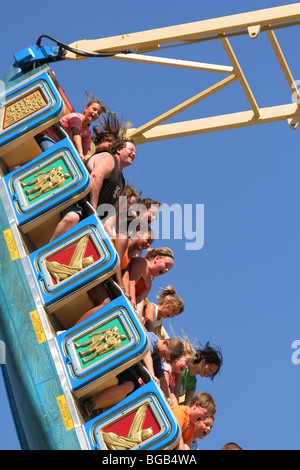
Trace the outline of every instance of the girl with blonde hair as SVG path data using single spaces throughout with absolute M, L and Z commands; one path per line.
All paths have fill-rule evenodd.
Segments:
M 163 331 L 162 324 L 163 319 L 172 318 L 178 315 L 184 311 L 184 303 L 183 299 L 178 296 L 175 288 L 171 286 L 167 286 L 161 290 L 157 298 L 158 299 L 157 304 L 150 302 L 145 306 L 144 310 L 145 326 L 148 331 L 153 331 L 160 339 L 163 335 Z
M 180 384 L 177 380 L 178 375 L 185 371 L 193 362 L 195 357 L 196 352 L 193 346 L 187 336 L 182 332 L 183 337 L 182 342 L 184 346 L 182 353 L 178 358 L 164 362 L 164 378 L 161 382 L 161 387 L 165 395 L 170 406 L 178 406 L 177 394 L 177 390 Z

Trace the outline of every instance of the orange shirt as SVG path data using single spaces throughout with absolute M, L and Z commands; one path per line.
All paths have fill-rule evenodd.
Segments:
M 191 421 L 188 411 L 189 407 L 184 405 L 180 405 L 171 408 L 174 415 L 180 427 L 182 436 L 184 442 L 186 442 L 190 444 L 192 443 L 194 439 L 193 438 L 195 429 L 195 425 Z
M 140 296 L 141 295 L 145 292 L 147 288 L 146 285 L 145 280 L 141 277 L 138 281 L 135 286 L 136 292 L 136 296 Z
M 130 259 L 128 251 L 128 247 L 127 247 L 122 258 L 120 262 L 120 266 L 122 271 L 126 269 L 128 266 L 130 262 Z M 115 241 L 114 239 L 110 239 L 113 244 L 115 245 Z
M 129 256 L 128 249 L 127 247 L 121 261 L 121 270 L 125 270 L 128 266 L 130 262 L 130 258 Z

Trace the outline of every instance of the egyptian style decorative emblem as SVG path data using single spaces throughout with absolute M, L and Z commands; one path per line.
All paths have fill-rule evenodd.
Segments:
M 58 283 L 77 273 L 89 265 L 93 264 L 94 260 L 93 256 L 84 257 L 84 256 L 89 239 L 89 235 L 86 235 L 80 239 L 75 249 L 69 264 L 63 264 L 56 261 L 46 261 L 45 264 L 48 271 Z
M 103 440 L 110 450 L 126 450 L 131 449 L 140 444 L 147 439 L 153 436 L 153 431 L 151 427 L 143 430 L 143 426 L 145 421 L 148 403 L 144 403 L 138 410 L 135 415 L 129 430 L 127 437 L 121 436 L 113 432 L 101 432 Z
M 119 333 L 118 327 L 114 327 L 112 328 L 108 328 L 102 331 L 94 332 L 89 335 L 89 340 L 83 343 L 73 343 L 77 349 L 89 346 L 84 352 L 80 351 L 79 350 L 79 354 L 82 359 L 83 365 L 99 356 L 112 350 L 116 350 L 121 344 L 122 340 L 127 339 L 127 336 Z M 90 356 L 86 358 L 86 356 Z
M 71 176 L 67 173 L 63 173 L 63 169 L 60 165 L 56 168 L 53 168 L 45 171 L 41 171 L 35 174 L 34 179 L 30 181 L 25 183 L 21 182 L 22 187 L 35 185 L 30 189 L 25 189 L 25 193 L 27 194 L 30 201 L 37 198 L 42 194 L 53 190 L 61 186 L 65 183 L 66 178 Z M 30 195 L 36 193 L 32 196 Z
M 5 116 L 3 122 L 3 129 L 6 129 L 16 123 L 45 107 L 47 103 L 40 89 L 36 89 L 36 90 L 24 96 L 20 99 L 13 102 L 5 107 Z

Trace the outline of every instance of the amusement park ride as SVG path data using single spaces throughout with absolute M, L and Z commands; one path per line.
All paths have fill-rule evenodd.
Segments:
M 101 57 L 225 74 L 225 78 L 140 127 L 127 131 L 137 144 L 190 135 L 286 120 L 292 129 L 297 128 L 300 117 L 300 96 L 290 69 L 276 37 L 276 30 L 300 25 L 300 2 L 291 5 L 96 40 L 81 40 L 68 46 L 44 35 L 36 44 L 15 54 L 15 63 L 2 78 L 5 88 L 0 95 L 0 248 L 1 252 L 0 271 L 0 337 L 5 344 L 5 361 L 2 368 L 12 412 L 22 449 L 127 449 L 158 450 L 175 449 L 180 437 L 179 427 L 163 394 L 141 361 L 149 349 L 147 334 L 130 303 L 112 278 L 118 267 L 118 255 L 96 214 L 89 216 L 56 240 L 49 242 L 49 236 L 60 219 L 60 212 L 89 193 L 91 185 L 89 175 L 74 146 L 61 126 L 59 130 L 61 140 L 43 153 L 33 137 L 45 129 L 58 123 L 62 116 L 73 110 L 48 64 L 52 62 Z M 267 36 L 295 101 L 284 105 L 260 108 L 230 42 L 231 38 L 247 34 L 252 41 L 261 33 Z M 247 111 L 173 123 L 165 123 L 180 113 L 230 85 L 238 81 L 250 105 Z M 144 384 L 117 404 L 107 403 L 108 410 L 89 420 L 81 411 L 80 401 L 117 383 L 117 375 L 132 366 Z M 228 57 L 229 66 L 158 57 L 150 53 L 169 47 L 178 47 L 211 40 L 220 41 Z M 94 306 L 87 293 L 91 288 L 104 281 L 108 283 L 112 301 L 83 322 L 74 325 L 86 310 Z M 93 338 L 98 338 L 105 336 L 104 348 L 95 353 Z M 55 46 L 42 46 L 42 40 L 48 38 Z M 8 170 L 18 164 L 18 169 Z M 58 276 L 58 266 L 63 268 Z

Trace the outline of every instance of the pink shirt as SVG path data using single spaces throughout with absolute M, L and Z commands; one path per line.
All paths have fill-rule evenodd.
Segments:
M 60 121 L 64 127 L 68 134 L 71 139 L 73 139 L 72 128 L 76 128 L 79 129 L 82 140 L 82 148 L 90 148 L 91 142 L 91 132 L 88 126 L 82 127 L 83 114 L 77 113 L 71 113 L 62 117 Z M 51 127 L 42 132 L 42 134 L 47 135 L 53 138 L 57 143 L 59 140 L 57 136 Z
M 170 363 L 166 362 L 164 362 L 164 369 L 169 375 L 169 385 L 170 387 L 174 387 L 175 385 L 175 377 L 173 373 L 172 372 L 172 367 Z

